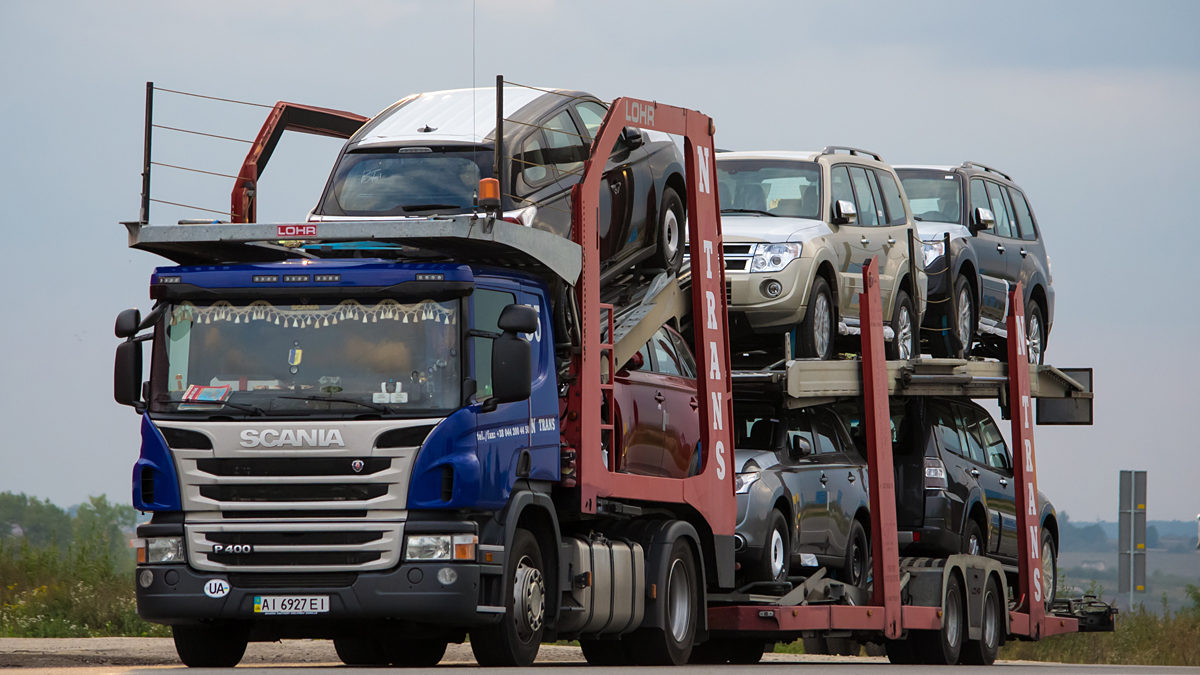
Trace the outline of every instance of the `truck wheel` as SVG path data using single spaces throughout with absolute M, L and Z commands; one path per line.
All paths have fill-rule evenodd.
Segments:
M 963 646 L 966 625 L 963 589 L 958 576 L 952 573 L 946 587 L 944 602 L 943 627 L 936 631 L 911 631 L 910 636 L 915 654 L 922 663 L 937 665 L 953 665 L 958 662 Z
M 786 580 L 790 572 L 790 544 L 789 531 L 785 517 L 777 510 L 772 510 L 769 520 L 770 528 L 765 546 L 761 557 L 747 575 L 749 581 L 779 581 Z
M 171 627 L 177 653 L 181 661 L 188 667 L 199 667 L 220 668 L 236 666 L 244 655 L 248 641 L 247 631 L 243 627 L 235 625 L 176 625 Z
M 626 652 L 626 645 L 620 640 L 580 639 L 579 643 L 585 659 L 589 665 L 598 666 L 621 666 L 630 665 L 631 662 Z
M 833 359 L 835 327 L 832 296 L 827 282 L 822 276 L 816 276 L 809 294 L 809 303 L 804 317 L 799 326 L 798 349 L 801 357 L 825 360 Z
M 999 587 L 994 577 L 986 583 L 981 609 L 980 639 L 967 641 L 962 651 L 961 662 L 965 664 L 980 665 L 991 665 L 995 660 L 999 650 L 1002 626 L 1003 608 Z
M 658 600 L 655 604 L 660 627 L 648 627 L 637 630 L 628 637 L 632 659 L 637 665 L 681 665 L 687 663 L 692 651 L 700 612 L 700 581 L 691 547 L 681 536 L 673 542 L 666 560 L 665 588 L 658 589 Z
M 380 641 L 369 637 L 340 637 L 334 639 L 335 650 L 339 658 L 344 664 L 354 666 L 386 666 L 390 661 L 389 657 Z
M 657 225 L 657 246 L 654 260 L 657 266 L 674 274 L 678 272 L 681 267 L 685 224 L 683 203 L 673 188 L 664 188 L 660 214 Z
M 897 292 L 891 324 L 894 334 L 893 340 L 885 344 L 886 359 L 891 360 L 906 360 L 918 357 L 917 340 L 917 328 L 914 324 L 915 318 L 912 301 L 906 291 L 900 288 Z
M 889 662 L 893 664 L 914 664 L 918 663 L 911 640 L 915 633 L 910 631 L 908 639 L 892 640 L 886 640 L 884 646 Z
M 1056 596 L 1057 576 L 1057 565 L 1056 550 L 1052 535 L 1043 526 L 1041 538 L 1041 563 L 1042 585 L 1044 596 L 1045 610 L 1048 614 L 1051 610 Z
M 542 556 L 536 540 L 529 531 L 517 528 L 506 561 L 505 578 L 511 591 L 506 594 L 505 603 L 506 613 L 498 623 L 470 631 L 470 641 L 473 653 L 478 663 L 483 666 L 528 666 L 532 664 L 538 652 L 544 630 L 545 616 L 546 588 Z

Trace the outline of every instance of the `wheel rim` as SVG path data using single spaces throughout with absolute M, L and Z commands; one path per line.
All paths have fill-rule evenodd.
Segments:
M 944 630 L 946 642 L 951 646 L 959 644 L 961 623 L 960 616 L 961 609 L 958 594 L 947 594 Z
M 785 576 L 785 566 L 786 555 L 784 542 L 782 533 L 778 529 L 773 529 L 772 532 L 770 546 L 770 570 L 773 579 L 778 580 Z
M 673 209 L 668 208 L 663 218 L 662 239 L 662 247 L 667 259 L 672 261 L 675 257 L 679 246 L 679 223 L 677 215 Z
M 862 586 L 865 575 L 866 561 L 865 548 L 859 540 L 855 539 L 852 545 L 851 570 L 851 584 L 858 586 Z
M 1045 590 L 1045 605 L 1050 606 L 1053 600 L 1053 593 L 1056 583 L 1056 576 L 1055 565 L 1053 557 L 1053 549 L 1050 541 L 1043 542 L 1041 552 L 1042 558 L 1041 569 L 1042 567 L 1043 587 Z
M 545 587 L 544 578 L 540 570 L 533 566 L 530 558 L 526 556 L 521 559 L 517 566 L 514 583 L 514 595 L 515 603 L 514 612 L 518 634 L 523 640 L 527 640 L 542 627 L 544 621 L 545 599 Z
M 676 558 L 672 563 L 668 578 L 668 608 L 669 612 L 668 621 L 673 638 L 677 642 L 682 642 L 686 635 L 690 618 L 692 600 L 688 572 L 683 561 Z
M 813 311 L 815 311 L 813 325 L 814 329 L 813 341 L 817 356 L 824 359 L 828 356 L 831 341 L 830 337 L 832 324 L 831 309 L 831 304 L 827 296 L 822 293 L 816 296 Z
M 973 314 L 972 301 L 969 289 L 964 287 L 959 294 L 958 303 L 958 319 L 957 324 L 958 336 L 963 346 L 964 357 L 969 351 L 970 345 L 973 335 L 973 329 L 972 322 Z
M 911 316 L 907 305 L 901 305 L 897 311 L 896 326 L 897 354 L 900 360 L 907 360 L 911 358 L 912 354 L 912 347 L 911 342 L 913 334 Z
M 980 555 L 981 550 L 980 539 L 975 533 L 971 533 L 968 538 L 967 553 L 971 555 Z
M 1027 352 L 1030 363 L 1039 364 L 1042 348 L 1042 334 L 1040 324 L 1040 317 L 1036 312 L 1027 317 Z

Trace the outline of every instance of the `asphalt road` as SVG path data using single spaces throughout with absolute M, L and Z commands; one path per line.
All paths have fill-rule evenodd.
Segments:
M 158 638 L 34 639 L 0 637 L 0 668 L 14 668 L 24 675 L 58 674 L 83 675 L 154 673 L 170 670 L 199 674 L 213 671 L 201 669 L 187 670 L 177 660 L 171 639 Z M 844 675 L 898 673 L 929 673 L 929 666 L 892 666 L 883 658 L 766 654 L 763 663 L 753 666 L 690 666 L 686 668 L 588 668 L 577 647 L 543 645 L 536 667 L 539 675 L 562 673 L 683 673 L 706 672 L 722 674 L 780 672 L 802 666 L 806 675 Z M 279 643 L 251 643 L 238 671 L 269 675 L 320 672 L 357 673 L 379 673 L 379 669 L 347 668 L 340 663 L 329 640 L 289 640 Z M 971 670 L 1008 675 L 1073 673 L 1129 673 L 1137 675 L 1161 673 L 1200 673 L 1200 668 L 1177 668 L 1146 666 L 1084 666 L 1022 662 L 999 662 L 989 671 L 981 667 L 944 668 L 937 672 Z M 450 645 L 442 662 L 436 670 L 440 673 L 479 673 L 468 645 Z

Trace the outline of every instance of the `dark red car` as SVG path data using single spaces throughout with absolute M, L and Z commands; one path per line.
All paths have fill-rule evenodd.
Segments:
M 616 373 L 614 391 L 617 413 L 615 417 L 617 445 L 616 470 L 629 473 L 680 478 L 699 473 L 701 466 L 700 429 L 697 415 L 696 366 L 691 350 L 681 336 L 665 325 Z

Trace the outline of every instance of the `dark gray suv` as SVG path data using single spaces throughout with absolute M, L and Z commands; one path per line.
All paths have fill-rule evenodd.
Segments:
M 960 357 L 972 354 L 1006 358 L 1006 320 L 1008 313 L 1008 291 L 1018 280 L 1023 286 L 1029 361 L 1042 364 L 1054 313 L 1054 295 L 1051 270 L 1038 222 L 1023 191 L 1004 173 L 979 163 L 965 162 L 958 166 L 896 166 L 923 243 L 929 298 L 922 329 L 927 351 L 935 356 Z M 944 242 L 948 234 L 950 250 L 948 257 Z

